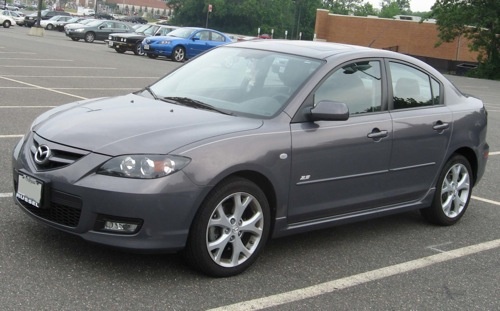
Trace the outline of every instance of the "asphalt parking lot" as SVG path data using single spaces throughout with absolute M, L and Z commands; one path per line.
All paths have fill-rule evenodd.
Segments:
M 500 82 L 457 77 L 450 77 L 463 91 L 483 98 L 489 113 L 488 140 L 490 147 L 490 156 L 485 176 L 474 190 L 469 209 L 459 223 L 451 227 L 441 227 L 430 225 L 414 212 L 273 240 L 269 242 L 256 264 L 244 274 L 229 279 L 212 279 L 194 272 L 175 254 L 138 255 L 126 253 L 90 244 L 70 235 L 43 226 L 30 219 L 12 201 L 12 175 L 10 167 L 12 149 L 37 115 L 59 105 L 86 98 L 120 95 L 143 88 L 179 65 L 167 60 L 135 56 L 130 52 L 119 54 L 102 43 L 73 42 L 62 33 L 46 31 L 44 37 L 29 37 L 27 27 L 0 28 L 0 268 L 0 310 L 202 310 L 212 309 L 229 310 L 500 310 L 500 190 Z

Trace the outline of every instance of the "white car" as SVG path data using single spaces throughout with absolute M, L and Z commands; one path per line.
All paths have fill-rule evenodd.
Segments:
M 0 10 L 0 26 L 1 24 L 4 28 L 8 28 L 11 26 L 16 25 L 16 20 L 11 16 L 10 11 L 6 10 Z
M 80 21 L 76 23 L 74 23 L 68 24 L 64 26 L 64 30 L 66 33 L 69 29 L 78 28 L 83 27 L 81 26 L 91 22 L 92 21 L 96 20 L 94 19 L 85 19 Z
M 40 22 L 40 26 L 48 30 L 52 30 L 56 28 L 57 24 L 60 22 L 64 22 L 69 20 L 73 17 L 72 16 L 60 15 L 56 15 L 47 20 L 41 20 Z

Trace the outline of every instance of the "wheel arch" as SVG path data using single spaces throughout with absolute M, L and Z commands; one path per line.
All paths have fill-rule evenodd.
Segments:
M 466 147 L 462 147 L 458 149 L 450 156 L 450 158 L 454 155 L 461 155 L 465 157 L 469 163 L 472 170 L 473 178 L 473 186 L 477 183 L 478 167 L 478 160 L 476 154 L 471 148 Z
M 218 185 L 229 179 L 234 177 L 238 177 L 246 179 L 254 183 L 258 187 L 262 190 L 268 202 L 270 210 L 270 232 L 272 233 L 274 229 L 277 207 L 278 202 L 276 189 L 269 178 L 263 174 L 257 171 L 253 170 L 238 170 L 240 171 L 235 171 L 217 180 L 215 184 L 210 188 L 210 190 L 203 194 L 203 196 L 199 203 L 193 216 L 191 220 L 190 231 L 194 221 L 200 210 L 200 208 L 207 199 L 211 192 L 216 189 Z

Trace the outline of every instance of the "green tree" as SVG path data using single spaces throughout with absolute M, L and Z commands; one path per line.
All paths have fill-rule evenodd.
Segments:
M 386 1 L 382 2 L 382 7 L 380 11 L 379 17 L 386 18 L 391 18 L 397 15 L 399 15 L 403 13 L 401 9 L 396 1 L 388 0 L 384 0 Z
M 323 6 L 331 12 L 335 14 L 347 15 L 352 14 L 358 9 L 358 7 L 362 5 L 363 0 L 324 0 L 323 2 Z
M 433 7 L 429 17 L 436 18 L 439 32 L 439 38 L 438 45 L 444 42 L 451 42 L 456 38 L 462 36 L 470 40 L 470 50 L 479 52 L 478 61 L 479 65 L 477 70 L 473 74 L 479 77 L 494 79 L 500 79 L 500 18 L 500 5 L 498 0 L 437 0 Z
M 373 6 L 373 5 L 369 3 L 366 3 L 362 5 L 357 7 L 354 12 L 354 13 L 355 16 L 359 16 L 378 15 L 377 9 L 376 11 Z

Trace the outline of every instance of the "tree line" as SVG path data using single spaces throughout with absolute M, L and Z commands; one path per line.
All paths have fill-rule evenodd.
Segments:
M 470 49 L 479 52 L 478 69 L 471 73 L 483 78 L 500 79 L 500 0 L 436 0 L 430 12 L 412 12 L 410 8 L 410 0 L 380 0 L 380 9 L 375 8 L 369 3 L 364 0 L 166 0 L 168 5 L 173 9 L 172 23 L 181 26 L 196 26 L 213 28 L 224 32 L 255 36 L 259 34 L 270 34 L 274 38 L 313 40 L 314 36 L 316 9 L 327 9 L 332 13 L 345 15 L 364 16 L 372 15 L 384 18 L 391 18 L 396 15 L 413 15 L 436 19 L 439 32 L 439 38 L 436 44 L 452 41 L 458 37 L 463 36 L 471 40 Z

